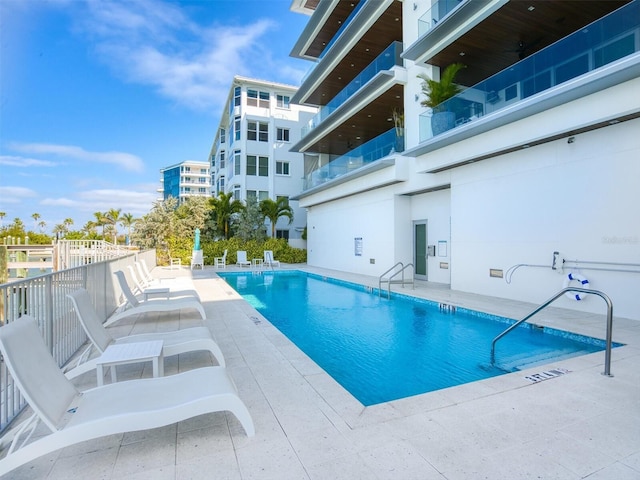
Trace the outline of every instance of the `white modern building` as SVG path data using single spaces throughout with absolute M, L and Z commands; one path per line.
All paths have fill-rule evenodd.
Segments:
M 162 187 L 158 191 L 163 194 L 164 201 L 170 197 L 178 198 L 178 204 L 182 204 L 186 198 L 194 196 L 210 196 L 211 175 L 208 162 L 189 161 L 186 161 L 164 168 L 160 170 Z
M 291 104 L 290 100 L 296 92 L 296 87 L 278 83 L 235 76 L 229 94 L 210 153 L 212 184 L 212 195 L 217 196 L 220 192 L 233 193 L 233 198 L 243 201 L 252 196 L 259 201 L 269 198 L 277 201 L 281 196 L 288 199 L 301 192 L 306 163 L 311 164 L 316 157 L 289 151 L 290 146 L 300 140 L 301 127 L 315 115 L 317 108 Z M 288 239 L 291 246 L 304 247 L 301 237 L 306 224 L 306 210 L 293 201 L 288 204 L 292 207 L 294 218 L 291 224 L 283 216 L 276 225 L 276 237 Z M 267 219 L 267 232 L 272 231 Z
M 568 285 L 602 291 L 612 299 L 616 315 L 640 320 L 640 187 L 640 1 L 605 1 L 413 0 L 311 1 L 294 0 L 291 9 L 311 16 L 291 55 L 316 61 L 291 101 L 321 108 L 291 150 L 318 155 L 317 168 L 307 173 L 303 192 L 296 197 L 308 213 L 308 264 L 377 277 L 398 262 L 414 265 L 416 277 L 477 294 L 542 303 Z M 456 78 L 463 91 L 432 111 L 422 106 L 421 72 L 438 80 L 440 70 L 457 61 L 466 66 Z M 596 295 L 578 295 L 582 300 L 562 297 L 553 305 L 596 313 L 606 313 L 606 305 Z M 455 118 L 448 130 L 432 132 L 432 118 L 445 109 Z

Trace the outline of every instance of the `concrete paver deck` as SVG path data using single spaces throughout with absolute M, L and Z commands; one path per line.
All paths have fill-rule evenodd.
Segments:
M 604 351 L 532 369 L 535 373 L 553 367 L 566 368 L 571 373 L 534 384 L 524 378 L 528 370 L 365 408 L 218 277 L 211 266 L 198 271 L 181 270 L 181 275 L 192 275 L 207 312 L 206 322 L 224 353 L 228 369 L 255 421 L 256 437 L 248 438 L 233 415 L 221 413 L 206 415 L 158 429 L 116 435 L 67 448 L 34 461 L 10 474 L 12 479 L 223 479 L 242 480 L 409 479 L 466 480 L 489 479 L 603 479 L 628 480 L 640 478 L 640 322 L 616 317 L 614 324 L 614 340 L 627 345 L 613 350 L 612 377 L 603 376 Z M 534 308 L 531 304 L 472 295 L 425 283 L 403 293 L 519 319 Z M 551 307 L 535 322 L 604 339 L 606 317 Z M 114 335 L 184 328 L 201 324 L 194 313 L 185 311 L 176 316 L 165 314 L 126 319 L 113 326 Z M 214 363 L 207 353 L 197 352 L 166 359 L 165 375 Z M 305 270 L 377 287 L 377 279 L 306 267 Z M 151 367 L 131 365 L 118 371 L 119 380 L 151 376 Z M 94 371 L 77 379 L 84 389 L 96 384 Z M 156 268 L 153 273 L 172 277 L 178 272 Z

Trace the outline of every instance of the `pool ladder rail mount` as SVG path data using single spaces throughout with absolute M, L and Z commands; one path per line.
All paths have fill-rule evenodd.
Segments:
M 380 297 L 382 290 L 382 285 L 387 282 L 387 298 L 390 299 L 390 290 L 392 284 L 400 284 L 404 289 L 404 285 L 411 284 L 413 289 L 415 288 L 415 277 L 416 276 L 412 275 L 411 279 L 405 279 L 405 270 L 410 267 L 414 268 L 413 263 L 409 263 L 405 266 L 402 261 L 397 263 L 379 276 L 379 281 L 378 292 Z M 387 278 L 383 277 L 398 267 L 402 267 L 400 269 Z M 401 275 L 401 279 L 393 279 L 399 275 Z
M 575 287 L 567 287 L 560 291 L 523 318 L 513 324 L 493 339 L 491 347 L 491 363 L 495 364 L 495 348 L 496 342 L 524 322 L 548 306 L 561 296 L 568 292 L 577 292 L 585 294 L 591 294 L 599 296 L 606 302 L 607 306 L 606 344 L 605 355 L 605 366 L 603 375 L 613 377 L 611 373 L 611 358 L 612 340 L 613 318 L 613 307 L 611 299 L 607 295 L 600 291 Z

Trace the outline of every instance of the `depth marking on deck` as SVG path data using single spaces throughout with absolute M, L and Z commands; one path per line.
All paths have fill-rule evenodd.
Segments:
M 555 368 L 553 369 L 534 374 L 523 377 L 533 383 L 536 383 L 561 376 L 570 372 L 570 370 L 562 368 Z

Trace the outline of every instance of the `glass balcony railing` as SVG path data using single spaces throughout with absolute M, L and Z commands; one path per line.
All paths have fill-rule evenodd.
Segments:
M 333 112 L 344 103 L 359 90 L 377 74 L 381 71 L 389 70 L 396 65 L 402 65 L 402 60 L 401 56 L 402 50 L 402 43 L 396 41 L 390 45 L 372 62 L 364 69 L 341 91 L 327 104 L 321 108 L 317 114 L 302 129 L 302 138 L 315 128 L 329 116 Z
M 347 153 L 335 159 L 329 163 L 313 171 L 305 177 L 304 182 L 303 189 L 307 190 L 342 176 L 389 155 L 393 152 L 400 152 L 404 151 L 404 129 L 394 128 Z
M 420 38 L 433 28 L 445 17 L 456 8 L 468 0 L 441 0 L 432 6 L 433 7 L 418 19 L 418 37 Z
M 446 131 L 473 121 L 482 116 L 496 112 L 507 107 L 511 107 L 533 95 L 549 89 L 639 51 L 640 47 L 640 1 L 634 1 L 542 50 L 511 66 L 497 74 L 467 89 L 436 107 L 420 115 L 419 121 L 420 143 Z

